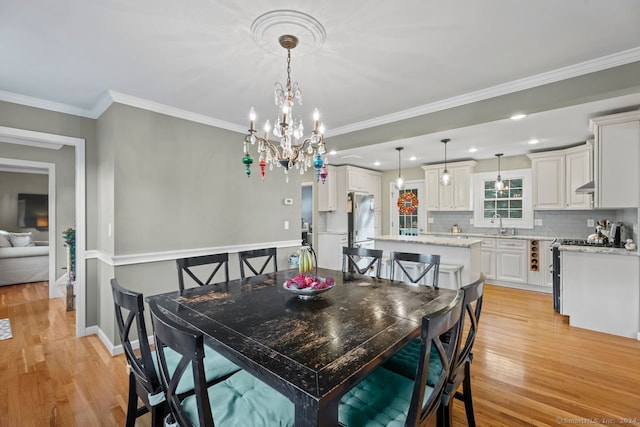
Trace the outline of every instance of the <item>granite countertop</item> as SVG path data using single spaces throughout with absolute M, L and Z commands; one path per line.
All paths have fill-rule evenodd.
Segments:
M 430 232 L 421 234 L 421 236 L 439 236 L 457 238 L 473 237 L 484 238 L 498 238 L 507 239 L 530 240 L 547 240 L 552 241 L 557 237 L 542 236 L 538 236 L 521 234 L 511 235 L 513 234 L 481 233 L 467 233 L 465 232 L 461 233 L 439 232 Z
M 562 245 L 558 247 L 561 251 L 576 252 L 590 253 L 601 254 L 620 255 L 629 256 L 640 256 L 637 250 L 627 250 L 624 248 L 602 247 L 600 246 L 582 246 L 566 245 Z
M 472 239 L 460 236 L 454 237 L 456 235 L 451 235 L 452 237 L 442 235 L 431 235 L 409 236 L 400 236 L 385 235 L 376 237 L 371 240 L 378 241 L 383 241 L 424 244 L 443 246 L 460 247 L 470 247 L 474 245 L 483 243 L 481 239 Z

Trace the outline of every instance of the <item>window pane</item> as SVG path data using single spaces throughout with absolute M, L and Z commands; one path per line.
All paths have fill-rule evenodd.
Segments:
M 508 206 L 509 202 L 508 200 L 501 200 L 497 201 L 497 208 L 500 209 L 508 209 L 509 205 Z
M 511 179 L 510 182 L 510 188 L 517 188 L 521 189 L 523 184 L 523 180 L 521 179 Z
M 509 210 L 507 209 L 498 209 L 497 213 L 503 218 L 508 218 L 509 216 Z
M 513 198 L 522 198 L 522 189 L 510 189 L 510 197 Z
M 496 193 L 495 189 L 491 189 L 493 190 L 485 190 L 485 194 L 484 198 L 487 199 L 492 199 L 496 198 Z
M 516 218 L 521 219 L 522 217 L 522 210 L 511 210 L 511 218 Z
M 484 209 L 487 210 L 494 210 L 495 208 L 495 201 L 491 201 L 485 200 L 484 203 Z
M 515 209 L 522 209 L 522 200 L 511 200 L 509 204 L 510 208 Z
M 492 209 L 490 210 L 485 210 L 484 213 L 484 218 L 492 218 L 494 213 L 494 210 Z
M 494 185 L 494 181 L 484 181 L 484 189 L 487 190 L 493 190 L 495 188 Z
M 509 196 L 509 191 L 508 191 L 502 190 L 504 191 L 498 191 L 497 194 L 497 198 L 508 198 Z

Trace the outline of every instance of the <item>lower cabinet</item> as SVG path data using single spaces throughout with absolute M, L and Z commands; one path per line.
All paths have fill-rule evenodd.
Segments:
M 342 270 L 342 248 L 348 245 L 347 233 L 334 233 L 326 232 L 318 234 L 316 252 L 318 260 L 318 267 L 336 270 Z
M 487 238 L 483 239 L 481 247 L 481 269 L 485 274 L 487 280 L 496 280 L 496 238 Z
M 496 248 L 497 260 L 496 267 L 496 280 L 500 280 L 517 283 L 528 284 L 527 272 L 528 268 L 528 240 L 506 239 L 497 239 Z

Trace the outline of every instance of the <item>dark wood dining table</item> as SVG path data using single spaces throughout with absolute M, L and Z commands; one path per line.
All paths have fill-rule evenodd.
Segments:
M 181 296 L 177 291 L 148 297 L 156 301 L 161 309 L 176 320 L 202 332 L 210 346 L 286 396 L 295 404 L 295 426 L 337 426 L 338 407 L 341 396 L 412 339 L 419 335 L 422 317 L 451 306 L 457 291 L 410 285 L 400 282 L 318 268 L 318 276 L 335 278 L 335 287 L 309 300 L 300 299 L 283 286 L 286 281 L 297 274 L 297 270 L 289 270 L 211 285 L 186 289 Z

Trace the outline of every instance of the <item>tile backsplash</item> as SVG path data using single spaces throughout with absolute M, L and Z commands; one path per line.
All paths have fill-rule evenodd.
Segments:
M 610 221 L 622 221 L 624 225 L 622 239 L 631 238 L 638 243 L 638 234 L 633 232 L 633 225 L 638 223 L 638 209 L 621 209 L 619 210 L 600 210 L 568 211 L 564 210 L 552 211 L 534 211 L 534 219 L 541 220 L 543 225 L 536 226 L 532 229 L 516 229 L 516 234 L 555 238 L 585 238 L 595 231 L 595 227 L 591 227 L 586 224 L 588 220 L 608 219 Z M 433 219 L 432 223 L 428 224 L 428 231 L 433 232 L 448 232 L 455 224 L 464 232 L 473 233 L 485 233 L 492 234 L 496 233 L 496 228 L 475 227 L 469 222 L 473 217 L 473 211 L 463 212 L 429 212 L 429 217 Z

